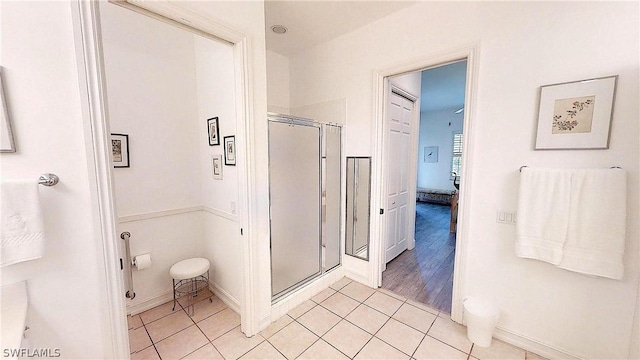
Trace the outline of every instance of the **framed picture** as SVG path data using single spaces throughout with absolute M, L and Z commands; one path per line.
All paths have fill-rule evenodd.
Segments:
M 218 117 L 214 117 L 207 120 L 208 134 L 209 142 L 209 146 L 219 145 L 220 143 L 219 138 L 219 134 Z
M 0 67 L 0 100 L 2 108 L 0 111 L 0 152 L 10 152 L 8 153 L 16 152 L 15 144 L 14 140 L 10 121 L 3 88 L 4 86 L 2 78 L 2 70 Z
M 610 76 L 601 78 L 558 84 L 542 86 L 540 92 L 540 99 L 536 141 L 535 150 L 558 149 L 607 149 L 609 145 L 610 128 L 617 80 L 617 76 Z
M 123 134 L 119 134 L 111 133 L 112 151 L 112 157 L 114 168 L 126 168 L 130 167 L 129 158 L 129 154 L 128 135 Z
M 424 162 L 427 163 L 437 163 L 438 161 L 438 146 L 426 146 L 424 149 Z
M 235 140 L 235 136 L 226 136 L 225 138 L 224 136 L 225 158 L 225 165 L 235 166 L 236 164 L 236 153 Z
M 220 154 L 216 155 L 212 155 L 211 160 L 212 170 L 212 174 L 214 179 L 221 180 L 223 179 L 222 171 L 223 165 L 222 161 L 222 156 L 223 155 Z

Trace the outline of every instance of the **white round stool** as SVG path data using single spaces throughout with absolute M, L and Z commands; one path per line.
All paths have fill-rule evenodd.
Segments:
M 188 295 L 191 299 L 197 295 L 198 291 L 208 288 L 208 284 L 210 263 L 208 259 L 204 258 L 189 258 L 181 261 L 173 265 L 170 269 L 170 274 L 172 278 L 174 302 L 173 310 L 175 310 L 177 299 L 183 296 Z M 188 305 L 192 308 L 192 312 L 191 317 L 193 314 L 193 304 Z

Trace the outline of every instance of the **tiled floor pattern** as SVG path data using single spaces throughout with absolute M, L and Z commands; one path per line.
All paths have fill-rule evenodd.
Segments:
M 374 289 L 344 278 L 294 309 L 254 337 L 246 338 L 240 331 L 240 317 L 216 297 L 210 294 L 201 294 L 198 301 L 194 303 L 195 315 L 190 318 L 182 306 L 188 305 L 183 302 L 172 312 L 173 301 L 135 316 L 128 318 L 131 353 L 131 359 L 372 359 L 542 359 L 536 355 L 496 340 L 489 349 L 475 346 L 466 338 L 466 328 L 451 321 L 450 316 L 387 291 Z

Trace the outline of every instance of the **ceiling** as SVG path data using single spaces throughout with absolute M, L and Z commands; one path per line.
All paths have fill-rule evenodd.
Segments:
M 422 73 L 421 92 L 421 112 L 430 111 L 438 111 L 446 109 L 458 109 L 464 107 L 465 97 L 466 69 L 467 60 L 423 71 Z
M 266 41 L 267 49 L 288 57 L 327 41 L 331 40 L 400 10 L 416 4 L 417 1 L 313 1 L 296 0 L 282 1 L 266 0 L 265 5 Z M 289 29 L 284 35 L 277 35 L 270 30 L 273 25 L 283 25 Z

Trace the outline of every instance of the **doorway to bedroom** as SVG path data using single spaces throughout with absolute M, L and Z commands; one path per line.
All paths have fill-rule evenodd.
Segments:
M 467 60 L 461 61 L 421 71 L 420 118 L 418 148 L 417 177 L 415 203 L 415 247 L 404 251 L 387 263 L 386 269 L 382 274 L 382 287 L 446 313 L 451 313 L 457 222 L 458 202 L 462 172 L 463 130 L 467 65 Z

